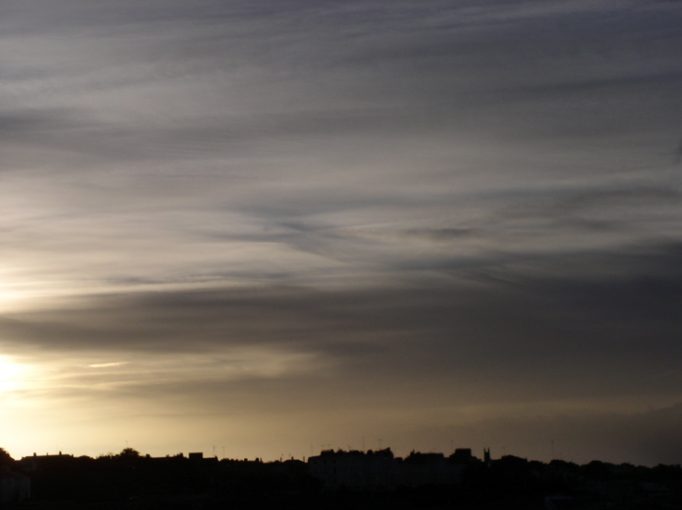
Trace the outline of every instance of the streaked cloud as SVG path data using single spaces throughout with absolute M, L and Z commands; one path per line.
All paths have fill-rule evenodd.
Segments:
M 544 454 L 520 430 L 533 419 L 532 406 L 543 409 L 542 423 L 575 423 L 580 433 L 569 454 L 582 459 L 596 442 L 596 406 L 617 401 L 605 422 L 623 423 L 633 415 L 640 424 L 630 437 L 653 437 L 653 416 L 675 423 L 680 393 L 677 298 L 680 292 L 680 149 L 682 12 L 675 2 L 614 1 L 348 1 L 225 2 L 38 0 L 2 3 L 0 18 L 0 344 L 5 354 L 36 370 L 32 387 L 12 390 L 13 421 L 0 420 L 0 434 L 22 433 L 9 450 L 31 448 L 28 423 L 53 423 L 55 432 L 47 439 L 78 450 L 78 427 L 99 431 L 86 448 L 99 449 L 114 426 L 166 427 L 164 438 L 137 435 L 161 451 L 194 431 L 212 443 L 239 439 L 261 456 L 278 456 L 277 440 L 306 453 L 309 442 L 343 444 L 348 435 L 392 437 L 397 447 L 447 447 L 456 430 L 471 441 L 502 441 L 519 453 Z M 649 463 L 668 456 L 624 449 L 625 438 L 602 455 Z M 271 433 L 272 412 L 284 429 L 260 448 L 252 435 Z M 164 417 L 195 413 L 196 419 L 171 425 Z M 475 435 L 472 423 L 484 423 L 491 436 Z M 508 419 L 525 425 L 508 429 L 494 425 Z M 322 425 L 300 427 L 297 416 Z

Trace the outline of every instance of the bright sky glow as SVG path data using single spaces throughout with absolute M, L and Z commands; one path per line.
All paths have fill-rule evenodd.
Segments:
M 30 383 L 30 371 L 28 366 L 17 362 L 11 358 L 6 356 L 0 356 L 0 397 L 9 395 L 20 390 L 26 389 Z

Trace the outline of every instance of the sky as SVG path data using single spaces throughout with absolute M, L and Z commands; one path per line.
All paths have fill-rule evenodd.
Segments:
M 155 456 L 196 450 L 227 457 L 306 457 L 324 448 L 392 448 L 399 454 L 466 447 L 539 459 L 602 460 L 651 464 L 682 461 L 682 3 L 656 0 L 1 0 L 0 5 L 0 444 L 14 456 L 60 451 L 97 455 L 132 447 Z

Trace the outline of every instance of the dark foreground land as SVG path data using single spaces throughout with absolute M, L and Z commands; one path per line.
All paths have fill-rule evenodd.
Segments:
M 134 450 L 125 450 L 121 454 L 97 458 L 62 455 L 28 457 L 18 461 L 6 461 L 0 474 L 5 492 L 0 507 L 23 510 L 64 509 L 176 509 L 181 510 L 270 508 L 275 509 L 413 509 L 486 509 L 490 508 L 563 509 L 682 509 L 682 469 L 678 466 L 640 467 L 626 464 L 614 465 L 595 461 L 582 466 L 561 461 L 546 464 L 510 456 L 486 462 L 474 458 L 445 457 L 438 454 L 414 454 L 404 459 L 394 458 L 390 452 L 327 452 L 306 462 L 294 460 L 265 463 L 258 461 L 223 460 L 179 456 L 159 458 L 138 455 Z M 12 499 L 9 489 L 11 480 L 29 480 L 30 494 Z

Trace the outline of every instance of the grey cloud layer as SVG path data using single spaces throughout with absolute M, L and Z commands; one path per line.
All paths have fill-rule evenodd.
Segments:
M 0 321 L 0 331 L 7 345 L 21 352 L 89 353 L 116 359 L 126 355 L 142 359 L 154 355 L 184 355 L 197 352 L 207 359 L 247 348 L 306 355 L 320 363 L 319 370 L 340 375 L 361 374 L 394 384 L 396 379 L 434 381 L 454 391 L 457 385 L 477 387 L 493 394 L 501 383 L 520 400 L 559 396 L 570 398 L 601 394 L 619 396 L 634 394 L 676 396 L 682 374 L 677 367 L 680 328 L 676 305 L 682 290 L 681 249 L 679 244 L 611 254 L 521 257 L 515 262 L 443 269 L 441 279 L 428 284 L 421 280 L 391 287 L 326 291 L 307 288 L 269 286 L 208 291 L 164 292 L 93 296 L 52 309 L 14 314 Z M 536 388 L 538 378 L 552 385 Z M 486 384 L 477 379 L 485 373 Z
M 25 309 L 7 310 L 0 319 L 3 348 L 25 356 L 54 353 L 122 359 L 136 355 L 142 365 L 126 365 L 126 384 L 118 387 L 102 374 L 108 395 L 176 393 L 178 386 L 195 395 L 244 391 L 277 380 L 303 395 L 313 379 L 340 401 L 372 383 L 376 400 L 415 387 L 452 394 L 453 402 L 495 401 L 502 386 L 513 401 L 589 398 L 591 393 L 668 403 L 681 399 L 676 304 L 680 296 L 680 178 L 682 10 L 676 2 L 612 1 L 538 1 L 442 2 L 326 1 L 228 2 L 35 0 L 2 2 L 0 13 L 0 286 L 21 297 Z M 144 364 L 156 355 L 183 356 L 198 354 L 195 379 L 165 377 L 155 385 L 143 376 Z M 248 366 L 265 365 L 240 381 L 205 364 L 245 348 L 260 349 Z M 87 391 L 80 371 L 62 389 L 67 394 Z M 276 369 L 269 362 L 297 355 L 303 373 L 288 362 Z M 413 393 L 409 400 L 415 407 L 424 396 Z

